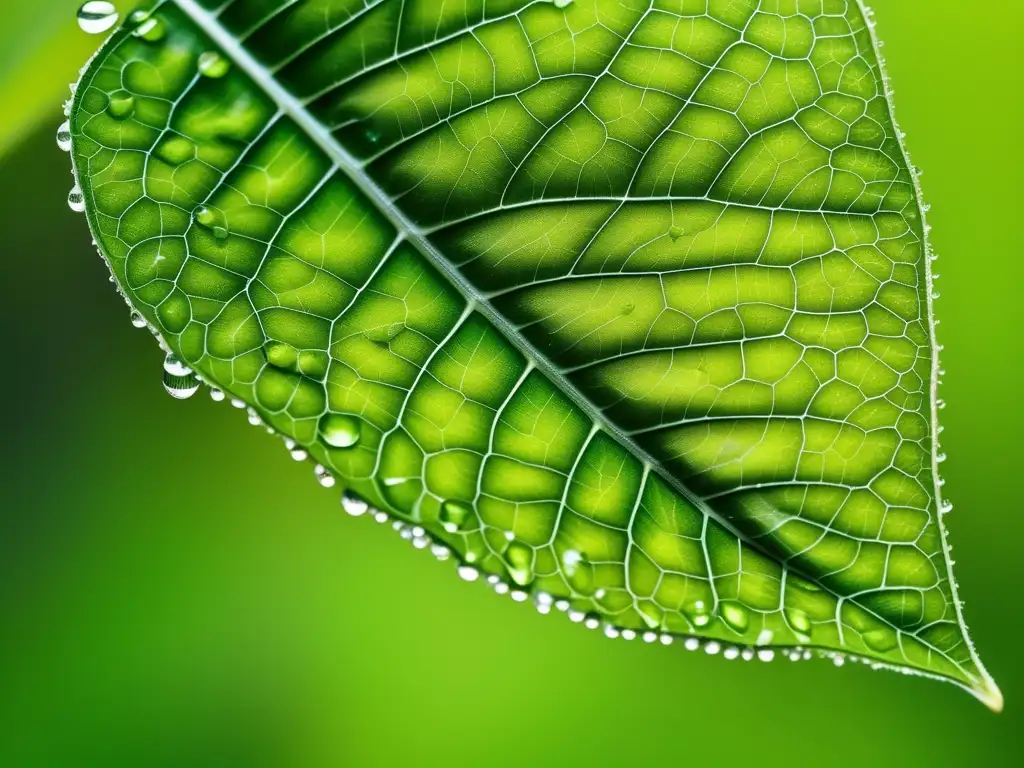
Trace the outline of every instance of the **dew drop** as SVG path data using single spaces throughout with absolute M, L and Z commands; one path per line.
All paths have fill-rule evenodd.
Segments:
M 135 107 L 135 103 L 134 96 L 127 90 L 120 89 L 110 94 L 108 100 L 107 111 L 115 120 L 125 120 L 133 114 Z
M 177 375 L 165 370 L 163 377 L 163 385 L 165 389 L 170 395 L 176 399 L 183 400 L 189 398 L 197 392 L 200 386 L 199 380 L 190 372 L 184 375 Z
M 70 192 L 68 196 L 68 204 L 70 209 L 77 213 L 82 213 L 85 209 L 85 205 L 84 196 L 80 186 L 76 184 Z
M 723 657 L 729 660 L 732 660 L 738 658 L 740 654 L 740 649 L 735 646 L 726 647 L 723 653 Z
M 178 359 L 173 353 L 168 353 L 165 358 L 163 365 L 165 372 L 174 376 L 186 376 L 191 374 L 192 370 Z
M 137 329 L 141 329 L 147 327 L 147 320 L 137 311 L 133 310 L 130 315 L 130 321 L 132 326 Z
M 769 662 L 773 660 L 775 655 L 774 650 L 767 648 L 762 648 L 757 651 L 757 655 L 758 659 L 765 662 Z
M 755 645 L 760 646 L 770 645 L 774 637 L 774 634 L 772 630 L 765 628 L 760 631 L 755 641 Z
M 179 166 L 195 158 L 196 154 L 196 147 L 190 139 L 177 134 L 167 136 L 159 142 L 155 150 L 156 156 L 169 165 Z
M 99 0 L 91 0 L 82 4 L 77 13 L 77 21 L 80 29 L 88 34 L 100 34 L 110 29 L 118 21 L 118 13 L 112 3 Z
M 529 584 L 533 579 L 533 551 L 531 547 L 519 542 L 513 542 L 505 551 L 504 556 L 509 567 L 509 574 L 516 583 L 522 586 Z
M 403 323 L 393 323 L 368 329 L 363 332 L 363 336 L 368 340 L 377 344 L 385 345 L 389 343 L 399 336 L 406 327 Z
M 334 486 L 336 481 L 333 475 L 323 465 L 317 464 L 314 469 L 314 473 L 318 483 L 323 487 L 330 488 Z
M 60 150 L 66 152 L 70 152 L 72 145 L 72 139 L 69 121 L 66 121 L 59 126 L 56 136 L 57 145 Z
M 217 52 L 213 51 L 206 51 L 199 56 L 198 61 L 198 70 L 201 75 L 211 78 L 220 78 L 227 74 L 230 68 L 230 62 L 223 56 Z
M 439 520 L 445 530 L 450 533 L 455 533 L 461 530 L 473 516 L 472 508 L 467 504 L 459 501 L 451 500 L 446 500 L 441 505 L 439 513 Z
M 745 607 L 738 603 L 732 602 L 725 602 L 721 604 L 720 609 L 722 619 L 731 629 L 740 634 L 745 633 L 749 625 L 749 612 Z
M 582 553 L 574 549 L 567 549 L 562 554 L 561 558 L 563 569 L 566 575 L 571 578 L 575 575 L 578 567 L 584 560 Z
M 363 515 L 368 511 L 368 506 L 367 502 L 355 494 L 349 491 L 345 491 L 342 496 L 341 501 L 341 505 L 345 512 L 351 516 L 356 517 Z M 386 515 L 384 519 L 386 521 Z
M 329 413 L 322 417 L 319 424 L 321 439 L 328 445 L 335 448 L 350 448 L 359 442 L 361 429 L 360 422 L 356 417 L 347 414 Z
M 210 391 L 210 396 L 213 401 L 218 402 L 222 402 L 226 397 L 225 393 L 221 390 L 217 388 L 212 388 Z
M 695 637 L 688 637 L 684 642 L 684 649 L 691 651 L 695 651 L 699 649 L 700 645 L 700 640 Z
M 868 647 L 877 652 L 886 652 L 891 650 L 897 646 L 897 639 L 895 633 L 887 629 L 883 628 L 868 631 L 863 634 L 862 638 L 864 642 Z
M 583 624 L 587 629 L 597 629 L 600 624 L 600 619 L 598 615 L 593 613 L 589 613 L 584 616 Z
M 799 609 L 791 608 L 785 609 L 785 617 L 791 627 L 797 632 L 803 635 L 810 636 L 812 629 L 810 619 L 807 613 Z
M 705 653 L 710 655 L 714 655 L 718 654 L 721 649 L 721 645 L 716 641 L 709 641 L 704 647 Z
M 710 623 L 710 618 L 703 600 L 696 600 L 684 609 L 685 614 L 695 627 L 702 627 Z
M 261 418 L 257 412 L 252 407 L 247 410 L 247 419 L 249 424 L 253 426 L 261 426 L 263 422 Z
M 467 565 L 460 565 L 457 570 L 459 577 L 468 582 L 476 581 L 479 577 L 479 572 L 475 567 Z
M 563 9 L 569 6 L 574 0 L 552 0 L 556 8 Z
M 147 12 L 138 12 L 133 13 L 131 19 L 138 23 L 133 32 L 133 35 L 148 42 L 157 42 L 163 39 L 166 33 L 166 29 L 162 20 L 147 13 Z

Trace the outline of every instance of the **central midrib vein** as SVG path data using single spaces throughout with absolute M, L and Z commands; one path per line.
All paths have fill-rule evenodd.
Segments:
M 388 219 L 400 235 L 414 245 L 459 291 L 467 302 L 471 302 L 534 366 L 543 373 L 596 424 L 694 505 L 704 514 L 715 521 L 739 540 L 778 563 L 778 558 L 744 534 L 661 466 L 660 462 L 605 418 L 587 398 L 505 318 L 492 308 L 485 296 L 457 270 L 426 236 L 365 173 L 360 162 L 339 143 L 324 126 L 255 59 L 213 15 L 194 0 L 171 0 L 242 70 L 275 102 L 281 112 L 295 122 L 321 149 L 359 190 L 371 200 Z M 786 569 L 819 585 L 841 602 L 849 600 L 898 633 L 903 631 L 855 599 L 840 595 L 786 562 Z M 947 655 L 915 635 L 909 635 L 943 656 Z M 713 580 L 714 574 L 709 572 L 708 578 Z M 929 674 L 915 669 L 918 674 Z

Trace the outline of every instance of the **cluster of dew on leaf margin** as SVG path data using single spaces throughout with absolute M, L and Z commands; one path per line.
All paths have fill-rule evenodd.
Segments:
M 539 590 L 533 594 L 533 603 L 539 613 L 548 614 L 553 609 L 566 613 L 569 619 L 590 629 L 602 627 L 605 637 L 632 640 L 638 637 L 648 643 L 673 644 L 674 635 L 651 629 L 642 633 L 601 621 L 596 615 L 571 608 L 568 599 L 555 600 L 550 594 Z M 163 365 L 163 386 L 176 399 L 190 399 L 204 382 L 168 349 L 157 331 L 132 307 L 129 320 L 136 329 L 148 328 L 167 352 Z M 690 636 L 682 640 L 687 651 L 702 648 L 708 654 L 733 659 L 772 661 L 776 655 L 772 648 L 734 645 Z M 87 34 L 102 34 L 113 28 L 120 18 L 114 4 L 105 0 L 88 0 L 77 11 L 78 26 Z M 526 602 L 531 595 L 519 587 L 532 581 L 525 558 L 518 566 L 513 543 L 509 557 L 512 586 L 493 573 L 485 579 L 498 595 L 509 595 L 515 602 Z M 423 527 L 395 520 L 391 527 L 417 549 L 427 550 L 442 562 L 451 558 L 452 552 L 447 546 L 434 540 Z M 133 35 L 150 42 L 160 41 L 166 32 L 162 21 L 142 9 L 129 15 Z M 391 521 L 387 512 L 370 507 L 366 501 L 346 490 L 341 497 L 342 508 L 353 517 L 367 515 L 381 525 Z M 358 424 L 324 425 L 325 441 L 339 447 L 351 446 L 358 441 Z M 232 64 L 216 51 L 202 53 L 197 64 L 200 75 L 213 78 L 223 77 Z M 446 531 L 455 532 L 472 513 L 456 502 L 444 502 L 439 517 Z M 889 667 L 885 664 L 841 652 L 818 650 L 818 655 L 841 667 L 846 660 L 863 662 L 875 670 Z M 108 109 L 114 117 L 129 117 L 134 109 L 133 97 L 127 91 L 111 98 Z M 217 234 L 227 235 L 215 211 L 202 207 L 193 212 L 196 222 Z M 263 423 L 257 412 L 240 399 L 231 398 L 230 405 L 246 411 L 248 422 L 275 435 L 275 429 Z M 71 152 L 72 140 L 69 119 L 59 126 L 55 140 L 60 151 Z M 71 211 L 85 212 L 85 198 L 77 179 L 67 198 Z M 321 487 L 332 488 L 337 481 L 326 467 L 316 463 L 313 474 Z M 726 606 L 722 618 L 728 624 L 745 623 L 742 605 Z M 458 564 L 457 574 L 468 583 L 478 580 L 481 574 L 472 564 Z M 309 453 L 289 438 L 283 440 L 293 460 L 306 461 Z M 573 549 L 565 551 L 562 564 L 569 573 L 585 558 Z M 789 649 L 786 655 L 792 661 L 811 659 L 814 653 L 799 646 Z M 922 219 L 931 207 L 919 199 L 919 171 L 906 156 L 917 188 Z M 952 510 L 952 503 L 941 497 L 938 502 L 940 525 L 945 536 L 945 525 L 941 518 Z M 880 49 L 877 54 L 887 98 L 893 95 Z M 941 297 L 933 287 L 940 275 L 931 271 L 929 302 Z M 789 616 L 791 624 L 798 630 L 807 622 L 806 614 Z M 210 384 L 210 396 L 216 403 L 227 399 L 224 392 Z M 765 629 L 757 639 L 756 646 L 771 644 L 772 633 Z M 875 25 L 873 9 L 864 7 L 865 20 L 873 33 Z M 549 0 L 558 8 L 566 8 L 574 0 Z M 926 246 L 926 258 L 934 263 L 939 257 Z M 701 626 L 711 619 L 706 615 L 697 615 L 696 626 Z M 936 390 L 945 371 L 937 366 Z M 939 450 L 934 460 L 942 464 L 947 456 Z M 906 138 L 893 119 L 900 143 Z M 935 424 L 935 449 L 942 426 Z M 936 409 L 944 409 L 945 401 L 936 398 Z M 64 106 L 65 118 L 70 116 L 70 100 Z M 936 355 L 944 348 L 936 342 L 933 339 Z M 914 673 L 908 668 L 895 668 L 906 674 Z M 937 478 L 938 487 L 945 486 L 945 479 Z M 926 237 L 932 227 L 924 221 Z M 735 608 L 735 615 L 729 615 L 729 608 Z

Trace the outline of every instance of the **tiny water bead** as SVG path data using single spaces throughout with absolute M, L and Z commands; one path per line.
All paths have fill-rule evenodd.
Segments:
M 112 3 L 100 0 L 91 0 L 81 5 L 77 13 L 77 21 L 80 29 L 88 34 L 100 34 L 112 28 L 118 19 L 118 13 Z
M 130 315 L 130 321 L 132 326 L 137 329 L 141 329 L 147 327 L 147 321 L 137 310 L 133 310 Z
M 195 376 L 190 373 L 183 375 L 177 375 L 165 370 L 163 377 L 163 385 L 168 394 L 177 399 L 181 400 L 189 398 L 197 392 L 200 386 L 200 382 Z
M 199 56 L 198 61 L 198 70 L 201 75 L 214 79 L 223 77 L 230 69 L 230 62 L 220 54 L 214 51 L 206 51 Z
M 439 520 L 445 530 L 449 533 L 455 533 L 461 530 L 473 516 L 472 508 L 468 504 L 453 500 L 446 500 L 441 505 L 439 513 Z
M 808 614 L 800 609 L 789 608 L 785 610 L 784 615 L 790 626 L 798 633 L 809 636 L 811 633 L 812 626 Z
M 108 99 L 107 112 L 114 118 L 118 120 L 125 120 L 133 114 L 135 107 L 135 103 L 134 96 L 128 91 L 121 89 L 110 94 Z
M 174 353 L 168 353 L 165 358 L 163 365 L 165 372 L 173 376 L 186 376 L 192 374 L 192 370 L 178 359 Z
M 334 413 L 324 414 L 320 421 L 319 426 L 320 436 L 324 443 L 335 448 L 348 448 L 357 444 L 360 438 L 361 428 L 360 420 L 350 415 Z
M 68 198 L 68 204 L 70 209 L 78 214 L 85 211 L 85 204 L 84 195 L 79 185 L 76 184 L 69 193 Z
M 72 147 L 72 139 L 70 125 L 70 121 L 66 121 L 60 125 L 57 131 L 56 138 L 57 145 L 60 150 L 68 153 Z
M 363 515 L 368 511 L 368 503 L 350 491 L 345 491 L 342 496 L 341 503 L 343 510 L 351 516 L 356 517 Z
M 334 486 L 336 481 L 333 475 L 323 465 L 317 464 L 314 469 L 314 473 L 318 482 L 322 487 L 329 488 Z

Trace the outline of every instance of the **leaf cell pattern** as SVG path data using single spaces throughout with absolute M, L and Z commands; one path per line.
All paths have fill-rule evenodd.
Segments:
M 778 647 L 797 659 L 814 649 L 951 680 L 992 704 L 998 695 L 967 639 L 947 558 L 938 489 L 929 259 L 916 184 L 893 121 L 869 17 L 855 1 L 830 0 L 175 0 L 138 15 L 109 40 L 78 86 L 71 115 L 75 164 L 92 227 L 121 289 L 174 355 L 315 459 L 349 494 L 413 527 L 417 541 L 438 541 L 498 586 L 616 636 L 685 637 L 688 647 L 768 659 Z

